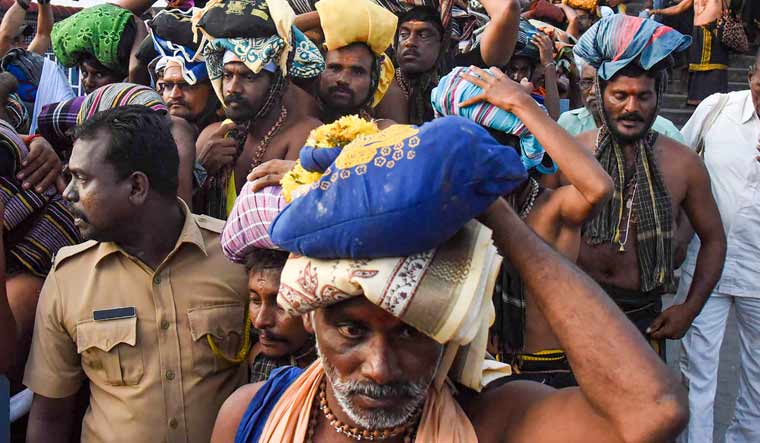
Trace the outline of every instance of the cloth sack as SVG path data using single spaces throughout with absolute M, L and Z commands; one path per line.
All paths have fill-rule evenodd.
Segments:
M 509 193 L 528 177 L 517 151 L 500 145 L 483 127 L 463 117 L 447 116 L 418 126 L 394 125 L 378 133 L 358 137 L 346 146 L 318 181 L 310 185 L 308 192 L 292 201 L 270 225 L 270 236 L 273 242 L 284 249 L 314 258 L 360 258 L 404 256 L 434 248 L 443 243 L 474 217 L 480 214 L 498 197 Z

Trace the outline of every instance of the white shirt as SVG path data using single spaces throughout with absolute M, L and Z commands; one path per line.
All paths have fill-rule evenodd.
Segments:
M 760 298 L 760 162 L 756 161 L 758 141 L 760 137 L 760 120 L 755 111 L 750 90 L 729 93 L 728 101 L 711 128 L 704 136 L 705 144 L 705 164 L 709 172 L 712 190 L 720 212 L 727 238 L 727 254 L 722 277 L 715 289 L 715 293 Z M 682 130 L 687 145 L 695 149 L 702 124 L 718 102 L 719 93 L 709 97 L 702 102 Z M 700 243 L 696 236 L 689 246 L 686 262 L 682 269 L 693 275 Z

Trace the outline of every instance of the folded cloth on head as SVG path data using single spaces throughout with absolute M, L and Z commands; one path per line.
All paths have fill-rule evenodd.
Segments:
M 378 133 L 360 136 L 344 147 L 340 154 L 318 181 L 311 184 L 309 190 L 285 208 L 270 227 L 270 236 L 273 242 L 284 249 L 319 258 L 349 257 L 356 258 L 403 256 L 433 248 L 452 236 L 467 222 L 484 211 L 496 198 L 510 192 L 528 176 L 515 150 L 505 148 L 490 136 L 486 130 L 472 121 L 459 117 L 451 116 L 437 119 L 419 127 L 410 125 L 394 125 Z
M 237 263 L 245 263 L 246 257 L 255 249 L 278 249 L 269 237 L 268 229 L 271 223 L 286 204 L 280 186 L 270 186 L 256 192 L 252 192 L 252 182 L 248 182 L 243 186 L 227 219 L 221 238 L 221 244 L 223 252 L 228 259 Z
M 385 52 L 392 44 L 395 35 L 398 18 L 393 13 L 369 0 L 321 0 L 314 5 L 318 13 L 325 40 L 324 45 L 329 50 L 335 50 L 356 43 L 363 43 L 367 45 L 376 57 L 375 65 L 377 70 L 372 76 L 373 84 L 369 90 L 374 90 L 371 106 L 377 106 L 380 102 L 389 88 L 394 76 L 395 69 L 392 62 Z M 351 11 L 352 16 L 350 20 L 346 20 L 346 11 Z
M 575 55 L 584 60 L 597 69 L 599 77 L 604 80 L 609 80 L 620 70 L 635 61 L 644 69 L 648 70 L 658 63 L 674 53 L 685 50 L 690 46 L 692 39 L 669 27 L 652 20 L 621 14 L 616 14 L 601 19 L 582 35 L 573 50 Z
M 169 41 L 173 44 L 182 47 L 190 49 L 194 53 L 198 50 L 199 42 L 194 41 L 194 35 L 192 23 L 193 14 L 201 12 L 199 8 L 192 8 L 188 10 L 172 9 L 165 9 L 160 11 L 150 20 L 146 22 L 149 32 L 152 36 L 156 36 L 165 41 Z
M 197 21 L 198 28 L 215 37 L 236 38 L 258 38 L 271 36 L 277 32 L 277 12 L 270 9 L 271 0 L 248 0 L 244 1 L 226 0 L 210 0 L 199 14 Z
M 540 172 L 544 174 L 553 174 L 557 169 L 552 161 L 548 166 L 542 163 L 545 153 L 544 149 L 522 122 L 513 114 L 503 110 L 487 102 L 482 102 L 466 107 L 459 106 L 461 102 L 483 93 L 482 88 L 465 80 L 462 75 L 470 72 L 469 68 L 457 67 L 441 79 L 431 93 L 431 101 L 437 116 L 446 115 L 458 115 L 469 119 L 483 126 L 519 137 L 521 158 L 524 166 L 529 170 L 535 167 Z M 544 110 L 543 105 L 538 105 Z
M 167 108 L 162 99 L 156 91 L 146 86 L 129 83 L 114 83 L 98 88 L 86 97 L 79 111 L 77 118 L 77 125 L 82 124 L 85 120 L 90 118 L 98 112 L 129 105 L 143 105 L 152 109 L 157 112 L 166 113 L 168 112 Z
M 222 2 L 209 2 L 206 7 L 193 17 L 194 28 L 202 33 L 203 38 L 195 58 L 204 57 L 212 85 L 219 99 L 223 101 L 221 86 L 225 52 L 229 51 L 235 55 L 256 75 L 271 63 L 275 64 L 284 76 L 303 78 L 313 78 L 319 75 L 324 68 L 324 59 L 318 48 L 299 30 L 292 24 L 296 15 L 285 0 L 268 0 L 264 3 L 268 8 L 268 14 L 275 26 L 277 32 L 261 37 L 246 37 L 242 35 L 227 37 L 213 32 L 213 28 L 204 28 L 200 24 L 204 16 L 214 9 L 214 5 Z
M 127 26 L 132 18 L 132 12 L 111 4 L 105 3 L 84 9 L 77 13 L 55 24 L 51 34 L 52 46 L 58 61 L 67 67 L 75 66 L 80 60 L 81 54 L 90 54 L 110 70 L 127 74 L 129 49 L 127 42 L 131 48 L 131 42 L 126 41 L 122 44 Z
M 364 296 L 372 303 L 440 343 L 447 346 L 436 377 L 436 386 L 440 387 L 447 376 L 468 387 L 478 391 L 490 381 L 493 375 L 509 375 L 508 366 L 494 365 L 484 371 L 488 330 L 495 317 L 491 296 L 501 261 L 492 242 L 490 230 L 476 221 L 470 221 L 450 239 L 437 248 L 403 257 L 381 258 L 369 260 L 355 260 L 347 259 L 321 260 L 303 256 L 291 256 L 282 271 L 277 303 L 291 315 L 299 315 L 359 296 Z M 414 217 L 410 217 L 407 222 L 415 223 Z

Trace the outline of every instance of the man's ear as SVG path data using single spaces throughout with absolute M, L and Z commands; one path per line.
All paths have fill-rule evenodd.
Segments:
M 150 185 L 148 177 L 142 172 L 133 172 L 129 178 L 129 182 L 131 186 L 130 199 L 132 204 L 140 206 L 144 203 L 148 196 Z
M 313 311 L 301 316 L 304 324 L 304 329 L 310 334 L 314 334 L 314 323 L 313 325 L 314 320 L 313 316 L 315 315 L 315 311 Z

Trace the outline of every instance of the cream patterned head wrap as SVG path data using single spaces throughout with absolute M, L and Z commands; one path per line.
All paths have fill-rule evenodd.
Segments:
M 471 221 L 451 239 L 439 248 L 402 258 L 356 259 L 323 260 L 300 256 L 291 256 L 282 272 L 278 304 L 292 315 L 299 315 L 362 295 L 374 304 L 447 347 L 436 378 L 436 386 L 440 387 L 447 376 L 472 389 L 479 391 L 492 380 L 510 373 L 509 366 L 486 359 L 486 347 L 489 327 L 496 317 L 491 297 L 501 260 L 492 242 L 490 230 L 476 221 Z

